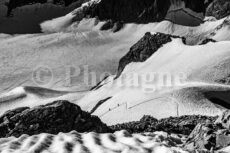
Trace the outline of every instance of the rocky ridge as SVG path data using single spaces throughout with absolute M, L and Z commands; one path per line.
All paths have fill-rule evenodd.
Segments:
M 133 23 L 144 24 L 154 22 L 159 22 L 165 20 L 170 20 L 171 22 L 188 26 L 197 26 L 203 23 L 203 18 L 206 16 L 212 16 L 218 19 L 224 18 L 230 14 L 229 10 L 230 6 L 228 0 L 192 0 L 194 1 L 186 0 L 167 0 L 163 1 L 159 0 L 135 0 L 131 1 L 125 0 L 102 0 L 98 3 L 94 3 L 93 5 L 89 5 L 87 9 L 84 10 L 84 16 L 86 16 L 99 19 L 101 21 L 106 21 L 106 23 L 102 26 L 101 30 L 113 29 L 114 32 L 118 31 L 122 28 L 125 23 Z M 191 10 L 187 11 L 186 9 Z
M 207 121 L 213 124 L 216 121 L 217 117 L 198 116 L 194 115 L 195 116 L 190 116 L 172 117 L 159 120 L 158 120 L 150 116 L 145 116 L 139 121 L 132 122 L 115 125 L 110 127 L 113 131 L 116 131 L 125 130 L 131 133 L 151 132 L 158 131 L 165 131 L 163 132 L 178 134 L 189 135 L 193 130 L 196 126 L 197 124 L 206 123 Z
M 200 13 L 204 13 L 207 5 L 204 0 L 196 0 L 192 1 L 186 0 L 178 0 L 174 1 L 168 0 L 163 1 L 159 0 L 153 0 L 155 1 L 149 0 L 135 0 L 131 1 L 125 0 L 101 0 L 101 2 L 91 8 L 87 13 L 91 15 L 91 17 L 97 17 L 101 20 L 110 20 L 108 19 L 115 21 L 122 21 L 125 23 L 145 23 L 162 21 L 165 17 L 171 5 L 177 4 L 180 3 L 185 3 L 185 7 L 190 9 L 195 12 Z
M 167 0 L 163 1 L 159 0 L 141 0 L 143 1 L 137 0 L 130 1 L 126 0 L 101 0 L 101 2 L 97 4 L 91 6 L 89 10 L 87 10 L 86 14 L 92 17 L 96 17 L 100 20 L 105 21 L 112 21 L 112 25 L 118 22 L 129 23 L 142 23 L 159 22 L 165 19 L 165 18 L 170 11 L 170 8 L 173 5 L 177 6 L 180 9 L 172 10 L 171 11 L 179 11 L 182 7 L 184 12 L 194 17 L 194 13 L 193 15 L 183 9 L 189 9 L 195 13 L 200 13 L 206 16 L 212 16 L 218 19 L 224 18 L 230 14 L 229 8 L 230 8 L 230 0 L 192 0 L 194 1 L 186 0 Z M 184 2 L 184 7 L 183 5 Z
M 230 111 L 225 111 L 222 116 L 217 117 L 197 116 L 188 116 L 174 117 L 163 119 L 158 121 L 150 116 L 144 116 L 140 121 L 127 123 L 111 126 L 110 128 L 116 131 L 126 130 L 131 133 L 153 132 L 158 131 L 163 131 L 169 134 L 175 134 L 184 135 L 186 138 L 182 145 L 184 149 L 191 151 L 197 150 L 199 152 L 204 152 L 211 153 L 215 151 L 230 146 L 230 122 L 229 117 Z
M 159 0 L 135 0 L 131 1 L 125 0 L 102 0 L 97 4 L 92 6 L 86 13 L 92 17 L 97 17 L 101 20 L 111 20 L 116 22 L 118 21 L 122 21 L 126 23 L 132 23 L 130 22 L 141 23 L 145 23 L 162 21 L 165 17 L 171 5 L 174 5 L 180 3 L 185 3 L 185 7 L 195 12 L 200 13 L 205 13 L 207 5 L 210 4 L 205 2 L 205 0 L 196 0 L 192 1 L 188 0 L 175 0 L 177 1 L 167 0 L 163 1 Z M 25 5 L 29 5 L 37 3 L 43 4 L 46 3 L 51 3 L 57 5 L 69 6 L 70 5 L 77 2 L 77 3 L 81 4 L 90 0 L 50 0 L 52 1 L 46 0 L 24 0 L 20 1 L 14 0 L 8 0 L 10 1 L 5 3 L 8 8 L 8 14 L 9 16 L 14 9 Z

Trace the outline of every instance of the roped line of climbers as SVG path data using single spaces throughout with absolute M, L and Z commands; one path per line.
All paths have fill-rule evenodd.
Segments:
M 110 108 L 108 108 L 110 109 L 98 117 L 103 117 L 105 115 L 121 106 L 126 105 L 126 109 L 129 110 L 127 109 L 131 109 L 135 107 L 136 107 L 145 103 L 147 103 L 153 100 L 162 99 L 163 97 L 156 97 L 158 98 L 153 98 L 148 100 L 142 101 L 142 102 L 135 105 L 131 107 L 129 107 L 127 106 L 127 102 L 122 103 L 117 105 L 116 107 Z M 179 104 L 174 98 L 170 97 L 164 97 L 166 98 L 171 100 L 176 103 L 177 116 L 179 116 Z

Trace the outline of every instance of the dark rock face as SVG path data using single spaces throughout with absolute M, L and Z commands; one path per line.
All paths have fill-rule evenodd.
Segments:
M 47 0 L 31 0 L 33 1 L 27 0 L 21 0 L 23 1 L 15 0 L 11 0 L 7 3 L 6 4 L 7 8 L 8 6 L 7 15 L 8 16 L 12 15 L 11 12 L 12 14 L 12 10 L 18 7 L 30 4 L 38 3 L 42 4 L 47 3 Z
M 172 41 L 172 38 L 179 38 L 181 37 L 160 33 L 156 33 L 158 34 L 151 35 L 151 33 L 146 33 L 145 36 L 134 45 L 131 47 L 129 52 L 120 60 L 119 64 L 117 77 L 119 77 L 127 64 L 134 62 L 143 62 L 145 61 L 161 47 L 165 44 Z M 185 40 L 183 37 L 182 39 L 185 44 Z
M 2 21 L 0 25 L 0 33 L 13 34 L 22 34 L 41 33 L 42 31 L 40 24 L 45 21 L 60 17 L 65 15 L 80 7 L 81 5 L 90 0 L 69 0 L 71 1 L 65 0 L 12 0 L 0 0 L 3 1 L 10 1 L 5 4 L 3 3 L 0 4 L 0 21 Z
M 206 12 L 206 16 L 213 16 L 218 19 L 220 19 L 229 15 L 230 15 L 230 1 L 228 0 L 214 0 L 207 8 Z
M 165 17 L 166 16 L 169 9 L 172 4 L 181 3 L 185 2 L 185 7 L 199 13 L 205 13 L 206 5 L 205 0 L 173 0 L 175 1 L 169 0 L 132 0 L 133 1 L 127 0 L 102 0 L 100 3 L 95 6 L 88 12 L 92 17 L 96 17 L 96 16 L 101 20 L 105 20 L 122 21 L 125 23 L 147 23 L 151 22 L 162 21 Z
M 50 104 L 44 105 L 38 107 L 32 108 L 20 108 L 10 111 L 6 112 L 3 116 L 0 117 L 0 137 L 4 137 L 15 136 L 17 137 L 23 134 L 33 135 L 36 134 L 45 133 L 56 134 L 60 132 L 69 132 L 73 130 L 80 132 L 93 132 L 91 131 L 102 133 L 111 131 L 106 125 L 102 123 L 98 117 L 92 116 L 86 112 L 82 111 L 80 107 L 67 101 L 57 101 Z
M 37 3 L 43 4 L 48 2 L 48 0 L 10 0 L 9 3 L 6 4 L 8 8 L 7 15 L 8 16 L 10 16 L 12 12 L 12 10 L 18 7 L 24 6 L 25 5 L 29 5 Z M 87 0 L 53 0 L 53 4 L 57 5 L 61 5 L 68 6 L 73 3 L 76 2 L 80 2 L 80 4 L 84 3 L 82 2 Z
M 111 129 L 115 131 L 126 130 L 131 133 L 153 132 L 158 131 L 164 131 L 164 132 L 180 134 L 189 135 L 193 130 L 196 126 L 197 124 L 206 122 L 206 120 L 210 120 L 212 124 L 213 123 L 214 123 L 216 119 L 216 117 L 196 116 L 188 116 L 174 117 L 158 120 L 150 116 L 144 116 L 140 121 L 127 123 L 115 125 L 110 127 Z
M 98 16 L 100 20 L 108 20 L 110 19 L 114 21 L 122 21 L 126 23 L 134 22 L 141 23 L 147 23 L 151 21 L 159 21 L 163 19 L 166 14 L 168 9 L 170 6 L 170 2 L 169 0 L 162 2 L 164 1 L 156 0 L 131 0 L 133 1 L 125 0 L 102 0 L 100 3 L 90 10 L 90 15 L 91 13 L 92 17 Z

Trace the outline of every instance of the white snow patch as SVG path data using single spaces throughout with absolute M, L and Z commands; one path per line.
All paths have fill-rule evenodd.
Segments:
M 72 24 L 72 21 L 74 17 L 74 14 L 73 16 L 70 12 L 70 14 L 68 14 L 65 16 L 57 18 L 41 23 L 41 26 L 42 32 L 47 33 L 57 32 L 66 31 L 64 30 Z

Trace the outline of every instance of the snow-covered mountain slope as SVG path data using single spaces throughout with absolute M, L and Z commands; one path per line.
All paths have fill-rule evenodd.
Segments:
M 172 38 L 172 42 L 165 44 L 160 48 L 151 56 L 145 61 L 141 63 L 129 63 L 121 74 L 116 80 L 112 76 L 100 84 L 98 88 L 93 91 L 80 100 L 78 104 L 84 109 L 100 117 L 107 124 L 113 124 L 136 120 L 140 119 L 143 115 L 151 115 L 157 118 L 163 118 L 171 116 L 200 114 L 205 115 L 217 115 L 224 109 L 220 105 L 230 108 L 229 107 L 230 100 L 228 95 L 230 91 L 230 86 L 216 83 L 221 78 L 229 75 L 229 68 L 225 66 L 230 61 L 230 43 L 227 41 L 212 43 L 213 42 L 203 45 L 189 46 L 184 44 L 181 39 Z M 102 101 L 109 97 L 106 101 Z
M 98 26 L 94 26 L 95 20 L 83 20 L 80 24 L 78 29 L 68 32 L 48 34 L 39 34 L 17 35 L 13 36 L 7 35 L 1 35 L 0 50 L 0 67 L 1 75 L 0 73 L 1 83 L 0 92 L 8 91 L 16 87 L 23 86 L 34 86 L 41 85 L 46 88 L 74 90 L 85 90 L 90 88 L 96 84 L 100 79 L 101 74 L 105 72 L 112 74 L 115 74 L 120 59 L 129 49 L 129 47 L 142 37 L 146 31 L 151 30 L 151 25 L 134 25 L 121 32 L 114 34 L 109 31 L 102 32 L 98 30 Z M 97 81 L 91 83 L 91 79 L 84 81 L 84 71 L 87 75 L 90 72 L 94 72 L 97 76 Z M 40 80 L 35 76 L 37 76 L 35 72 L 44 70 L 43 69 L 47 70 L 46 74 L 48 78 Z M 80 75 L 76 75 L 81 71 Z M 35 79 L 33 76 L 34 73 Z
M 197 27 L 187 27 L 174 24 L 169 21 L 164 21 L 159 23 L 139 24 L 126 24 L 123 29 L 116 33 L 109 31 L 99 31 L 104 22 L 99 22 L 95 19 L 84 19 L 69 26 L 65 27 L 63 32 L 55 33 L 38 34 L 16 35 L 12 36 L 3 34 L 0 35 L 0 72 L 1 70 L 0 79 L 1 84 L 0 93 L 6 93 L 20 86 L 41 86 L 47 88 L 64 91 L 84 91 L 89 89 L 106 76 L 111 75 L 116 75 L 119 60 L 128 52 L 129 48 L 143 36 L 147 32 L 162 32 L 185 37 L 188 44 L 198 44 L 207 38 L 211 38 L 220 41 L 229 39 L 228 33 L 229 23 L 228 25 L 229 18 L 213 21 L 208 21 Z M 226 66 L 228 62 L 228 42 L 209 43 L 201 46 L 187 46 L 176 39 L 172 42 L 167 44 L 153 55 L 154 60 L 147 63 L 132 64 L 126 68 L 129 71 L 134 71 L 140 74 L 153 70 L 156 72 L 173 72 L 177 73 L 181 66 L 181 71 L 185 71 L 185 74 L 195 82 L 206 81 L 213 83 L 228 78 L 228 67 Z M 93 91 L 79 102 L 73 98 L 65 97 L 66 99 L 76 103 L 80 103 L 85 109 L 90 111 L 100 101 L 112 97 L 107 103 L 115 101 L 120 104 L 125 102 L 114 100 L 115 95 L 121 98 L 122 96 L 132 100 L 127 94 L 133 95 L 133 92 L 137 92 L 137 98 L 131 106 L 141 102 L 156 97 L 142 95 L 138 88 L 126 92 L 117 88 L 109 90 L 105 87 L 97 91 Z M 22 99 L 15 101 L 13 97 L 11 105 L 5 105 L 4 110 L 15 108 L 19 106 L 24 106 L 36 104 L 39 105 L 39 99 L 38 101 L 28 95 L 26 99 Z M 64 22 L 57 22 L 60 18 L 50 23 L 55 23 L 53 27 L 61 27 L 58 23 L 65 23 L 70 20 L 64 17 Z M 179 114 L 172 110 L 172 114 L 167 114 L 163 113 L 157 117 Z M 92 81 L 91 71 L 97 76 L 96 81 Z M 111 109 L 107 107 L 101 111 L 98 115 Z M 139 115 L 131 120 L 139 119 L 144 114 Z M 42 99 L 41 103 L 51 101 Z M 186 87 L 191 87 L 190 81 Z M 170 95 L 171 88 L 166 95 Z M 174 103 L 171 109 L 175 110 Z M 205 113 L 212 111 L 213 107 Z M 40 73 L 44 73 L 44 76 L 40 76 Z M 167 91 L 162 90 L 161 94 Z M 124 119 L 124 121 L 129 121 L 129 119 Z M 195 87 L 200 85 L 196 83 Z M 54 98 L 63 98 L 63 96 Z M 110 106 L 117 105 L 114 103 Z M 199 41 L 195 40 L 199 37 Z M 139 71 L 144 68 L 146 70 Z M 181 90 L 180 86 L 177 90 Z M 116 90 L 119 90 L 119 95 Z
M 152 26 L 156 24 L 144 25 L 131 25 L 122 31 L 115 34 L 108 31 L 101 32 L 98 27 L 103 23 L 99 23 L 96 27 L 94 24 L 96 19 L 84 20 L 79 24 L 77 29 L 73 27 L 71 31 L 48 34 L 41 34 L 13 35 L 0 34 L 0 73 L 0 81 L 1 85 L 0 89 L 0 93 L 11 93 L 11 90 L 18 90 L 18 87 L 25 86 L 40 86 L 46 88 L 64 91 L 86 91 L 97 84 L 102 79 L 106 76 L 116 74 L 119 60 L 129 49 L 129 47 L 142 37 L 146 31 L 150 31 Z M 38 105 L 45 103 L 51 102 L 56 99 L 65 99 L 71 101 L 76 101 L 78 98 L 78 93 L 71 98 L 68 96 L 62 97 L 64 96 L 57 97 L 51 99 L 46 97 L 41 99 L 29 93 L 25 92 L 25 94 L 30 94 L 26 98 L 16 99 L 12 97 L 18 97 L 17 93 L 8 98 L 8 102 L 0 103 L 1 112 L 18 107 Z M 6 98 L 1 95 L 2 102 Z M 96 79 L 94 81 L 94 74 L 96 75 Z M 93 77 L 89 74 L 93 73 Z

